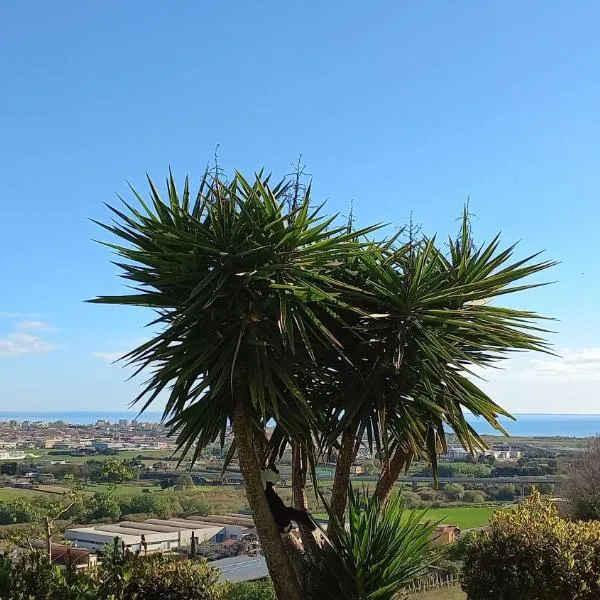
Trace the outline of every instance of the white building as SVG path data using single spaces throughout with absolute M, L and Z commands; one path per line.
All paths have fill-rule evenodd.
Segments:
M 207 522 L 203 522 L 201 517 L 191 517 L 187 519 L 151 519 L 141 522 L 125 521 L 115 524 L 100 524 L 86 527 L 68 528 L 65 532 L 65 538 L 72 541 L 77 548 L 83 548 L 91 550 L 101 550 L 107 545 L 113 543 L 116 537 L 130 552 L 142 551 L 145 542 L 147 553 L 168 552 L 180 547 L 186 547 L 191 545 L 192 533 L 199 544 L 205 541 L 222 542 L 231 539 L 240 539 L 252 530 L 244 526 Z

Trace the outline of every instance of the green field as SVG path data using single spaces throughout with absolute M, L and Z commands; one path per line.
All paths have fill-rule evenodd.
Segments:
M 446 524 L 455 525 L 462 529 L 468 529 L 486 526 L 490 518 L 496 509 L 492 507 L 457 507 L 455 508 L 441 508 L 429 509 L 427 513 L 427 518 L 436 521 L 440 520 Z
M 49 495 L 45 493 L 33 490 L 21 489 L 6 487 L 0 487 L 0 501 L 8 501 L 12 500 L 16 498 L 23 499 L 31 499 L 35 497 L 45 496 Z
M 452 507 L 450 508 L 437 508 L 428 510 L 425 518 L 434 521 L 441 521 L 446 524 L 455 525 L 461 529 L 468 529 L 482 527 L 486 526 L 490 518 L 496 509 L 492 507 Z M 327 515 L 323 513 L 316 513 L 314 516 L 321 519 L 325 519 Z
M 99 454 L 80 456 L 71 456 L 67 454 L 63 455 L 56 455 L 48 454 L 52 451 L 48 449 L 36 449 L 29 452 L 42 460 L 64 461 L 68 463 L 84 463 L 87 461 L 92 460 L 101 462 L 109 459 L 130 460 L 140 455 L 156 461 L 166 461 L 171 459 L 172 451 L 166 450 L 143 450 L 139 449 L 122 451 L 112 455 L 105 455 Z

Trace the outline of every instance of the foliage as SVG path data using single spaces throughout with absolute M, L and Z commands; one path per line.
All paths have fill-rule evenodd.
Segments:
M 79 515 L 75 516 L 75 520 L 85 523 L 90 523 L 103 520 L 117 521 L 121 515 L 121 508 L 118 503 L 109 492 L 96 492 L 84 505 L 83 509 Z
M 502 250 L 498 237 L 481 246 L 474 245 L 466 209 L 457 237 L 439 245 L 434 238 L 372 241 L 366 238 L 376 227 L 357 232 L 312 208 L 309 188 L 288 204 L 289 181 L 274 185 L 260 172 L 251 182 L 238 173 L 228 184 L 218 177 L 205 177 L 194 201 L 187 182 L 180 193 L 169 175 L 165 201 L 150 180 L 150 203 L 135 192 L 136 204 L 112 209 L 115 221 L 101 225 L 118 239 L 108 245 L 118 256 L 117 264 L 134 293 L 97 298 L 96 302 L 153 308 L 155 336 L 125 356 L 128 363 L 151 374 L 139 397 L 144 411 L 162 392 L 168 395 L 164 414 L 182 452 L 196 459 L 204 447 L 217 441 L 223 448 L 228 424 L 233 423 L 236 439 L 226 459 L 237 450 L 249 497 L 277 589 L 296 588 L 295 577 L 266 511 L 258 471 L 268 458 L 282 454 L 291 441 L 301 450 L 301 464 L 314 466 L 314 437 L 323 450 L 337 445 L 343 433 L 345 450 L 354 455 L 364 435 L 384 460 L 398 452 L 406 465 L 416 456 L 427 456 L 435 473 L 438 453 L 446 448 L 446 431 L 450 427 L 461 444 L 472 452 L 485 444 L 464 418 L 465 410 L 481 417 L 502 432 L 497 416 L 508 414 L 474 383 L 469 372 L 497 364 L 512 350 L 547 350 L 535 313 L 493 305 L 489 301 L 536 285 L 521 282 L 551 266 L 550 262 L 535 263 L 535 256 L 513 260 L 514 246 Z M 337 514 L 345 502 L 346 485 L 336 485 Z M 277 424 L 268 449 L 264 428 L 271 419 Z M 342 464 L 348 477 L 352 456 Z M 276 574 L 275 561 L 286 574 Z
M 415 511 L 405 514 L 400 494 L 394 494 L 383 507 L 376 496 L 354 492 L 350 486 L 348 502 L 348 527 L 338 520 L 327 502 L 323 500 L 334 528 L 331 540 L 324 548 L 320 564 L 321 574 L 317 588 L 312 591 L 315 598 L 335 600 L 364 600 L 375 598 L 382 600 L 391 599 L 402 589 L 426 572 L 434 558 L 429 542 L 437 522 L 423 522 L 427 513 L 423 511 Z
M 260 580 L 262 581 L 243 582 L 235 583 L 231 585 L 225 596 L 225 600 L 276 600 L 275 592 L 271 583 L 269 580 Z
M 133 283 L 136 294 L 98 298 L 96 302 L 150 307 L 158 313 L 156 323 L 164 328 L 156 337 L 129 353 L 126 358 L 141 369 L 154 369 L 143 394 L 147 406 L 172 383 L 166 410 L 184 451 L 194 448 L 195 455 L 222 435 L 232 411 L 231 382 L 234 369 L 242 369 L 252 396 L 253 421 L 261 431 L 271 417 L 290 435 L 306 441 L 320 422 L 331 443 L 349 426 L 379 445 L 387 445 L 387 433 L 417 454 L 427 451 L 434 464 L 437 450 L 446 443 L 443 422 L 453 428 L 460 442 L 471 450 L 484 444 L 463 418 L 464 408 L 484 418 L 501 431 L 496 415 L 506 413 L 464 375 L 472 366 L 486 367 L 500 361 L 510 349 L 544 350 L 548 348 L 531 323 L 538 317 L 534 313 L 488 305 L 489 299 L 537 285 L 516 283 L 551 266 L 550 262 L 534 263 L 532 257 L 510 263 L 515 247 L 500 251 L 498 238 L 479 248 L 474 245 L 466 211 L 457 239 L 450 238 L 448 255 L 432 239 L 362 243 L 366 231 L 348 232 L 310 209 L 310 188 L 288 212 L 285 201 L 289 185 L 283 182 L 273 187 L 261 173 L 250 183 L 238 173 L 229 184 L 206 177 L 194 202 L 187 183 L 180 195 L 171 176 L 167 182 L 168 200 L 163 201 L 151 180 L 151 203 L 134 192 L 139 206 L 124 203 L 123 211 L 111 207 L 117 221 L 102 226 L 119 239 L 122 245 L 108 244 L 119 256 L 123 277 Z M 305 399 L 314 397 L 326 419 L 314 414 Z M 347 352 L 347 362 L 337 360 Z
M 146 600 L 219 600 L 225 597 L 226 586 L 218 583 L 219 577 L 218 571 L 202 561 L 180 561 L 176 562 L 159 557 L 144 560 L 139 560 L 134 570 L 135 592 L 135 597 Z
M 108 548 L 102 564 L 98 568 L 78 571 L 69 566 L 62 568 L 49 562 L 46 554 L 38 551 L 30 552 L 23 557 L 13 570 L 10 563 L 10 555 L 0 556 L 0 597 L 4 600 L 78 600 L 223 600 L 228 585 L 218 583 L 218 572 L 203 561 L 177 561 L 157 555 L 145 558 L 133 555 L 123 556 L 117 546 Z
M 159 491 L 154 493 L 139 494 L 130 498 L 129 500 L 123 500 L 121 508 L 123 513 L 150 513 L 162 518 L 169 518 L 178 514 L 183 514 L 183 509 L 179 500 L 179 496 L 175 494 L 165 493 Z
M 496 493 L 495 496 L 496 499 L 502 501 L 511 501 L 515 499 L 515 486 L 510 484 L 505 484 L 500 487 Z
M 455 501 L 462 499 L 465 491 L 463 485 L 456 483 L 449 483 L 443 486 L 442 491 L 444 495 L 448 500 Z
M 184 451 L 194 449 L 195 458 L 207 444 L 223 439 L 235 405 L 231 394 L 232 372 L 241 371 L 252 398 L 250 420 L 259 425 L 262 438 L 266 421 L 272 417 L 289 431 L 309 438 L 314 418 L 295 381 L 302 366 L 308 370 L 315 344 L 335 345 L 335 341 L 312 306 L 325 303 L 330 311 L 338 310 L 340 290 L 346 285 L 331 277 L 332 265 L 348 253 L 356 254 L 360 247 L 344 227 L 332 228 L 333 218 L 323 218 L 311 208 L 309 189 L 291 214 L 285 207 L 286 184 L 270 185 L 268 178 L 259 174 L 251 184 L 238 173 L 229 185 L 206 177 L 194 202 L 187 183 L 180 195 L 171 176 L 167 183 L 168 201 L 164 202 L 151 181 L 151 204 L 136 195 L 140 207 L 125 204 L 125 212 L 112 208 L 119 222 L 102 226 L 126 244 L 112 247 L 120 257 L 123 276 L 137 288 L 136 294 L 99 298 L 98 302 L 151 307 L 159 313 L 156 322 L 164 328 L 154 338 L 126 355 L 128 361 L 142 369 L 152 366 L 153 373 L 143 393 L 147 407 L 161 391 L 170 388 L 165 411 Z
M 19 498 L 16 498 L 7 502 L 0 502 L 0 525 L 7 525 L 15 523 L 25 523 L 30 522 L 36 518 L 37 514 L 36 508 L 31 503 Z
M 489 529 L 475 535 L 468 545 L 462 579 L 462 585 L 470 600 L 593 600 L 600 598 L 600 523 L 573 522 L 560 517 L 554 505 L 548 500 L 544 500 L 537 491 L 522 504 L 512 511 L 498 511 L 491 520 Z
M 485 495 L 483 491 L 475 490 L 465 490 L 462 500 L 467 503 L 483 503 L 486 499 Z
M 495 466 L 492 470 L 490 476 L 493 477 L 514 477 L 521 476 L 526 477 L 547 475 L 552 473 L 553 469 L 549 467 L 542 467 L 534 464 L 529 466 L 517 466 L 513 465 Z
M 454 463 L 449 463 L 439 464 L 437 468 L 437 474 L 441 477 L 451 477 L 470 476 L 478 478 L 486 478 L 490 476 L 491 471 L 491 467 L 485 464 L 475 463 L 456 462 Z M 433 472 L 431 468 L 425 468 L 416 473 L 415 476 L 432 476 Z
M 425 489 L 420 489 L 417 493 L 421 500 L 428 502 L 432 502 L 438 499 L 439 494 L 438 494 L 437 490 L 430 488 L 423 488 Z
M 574 461 L 569 470 L 566 482 L 563 487 L 563 495 L 570 501 L 569 510 L 573 517 L 582 520 L 600 520 L 600 438 L 596 437 L 589 445 L 587 449 Z
M 135 472 L 128 464 L 123 461 L 115 459 L 109 459 L 103 463 L 100 471 L 102 477 L 113 483 L 120 483 L 134 479 L 136 476 Z
M 423 505 L 422 504 L 423 501 L 421 495 L 411 491 L 403 491 L 402 493 L 403 501 L 406 507 L 411 508 L 416 508 Z

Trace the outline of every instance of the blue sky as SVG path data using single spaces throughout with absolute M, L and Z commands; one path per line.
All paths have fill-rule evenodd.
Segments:
M 121 290 L 107 251 L 90 240 L 103 235 L 88 219 L 108 217 L 104 204 L 128 193 L 126 180 L 144 192 L 144 172 L 161 181 L 170 165 L 181 180 L 187 172 L 196 181 L 220 143 L 220 161 L 225 168 L 249 171 L 262 167 L 284 175 L 300 153 L 313 178 L 315 199 L 328 200 L 328 210 L 346 213 L 352 199 L 360 223 L 380 221 L 403 225 L 411 213 L 427 233 L 453 231 L 463 203 L 470 196 L 476 235 L 482 242 L 501 229 L 506 243 L 521 240 L 520 253 L 545 249 L 547 257 L 562 261 L 550 276 L 559 283 L 512 299 L 511 303 L 559 318 L 553 340 L 563 357 L 559 360 L 523 355 L 485 384 L 497 400 L 514 412 L 600 412 L 597 389 L 600 372 L 599 265 L 600 108 L 600 5 L 596 2 L 517 1 L 345 2 L 247 2 L 143 1 L 90 3 L 41 0 L 0 6 L 0 171 L 2 175 L 0 226 L 0 410 L 122 409 L 133 398 L 137 384 L 124 382 L 128 373 L 108 360 L 145 339 L 144 323 L 152 316 L 139 310 L 85 305 L 83 299 Z

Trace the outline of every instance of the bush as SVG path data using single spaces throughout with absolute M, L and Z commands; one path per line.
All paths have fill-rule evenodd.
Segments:
M 210 567 L 204 561 L 173 561 L 158 557 L 152 559 L 138 560 L 138 567 L 134 569 L 135 591 L 140 599 L 149 600 L 219 600 L 225 598 L 226 585 L 218 583 L 219 577 L 218 570 Z
M 417 492 L 419 497 L 426 502 L 432 502 L 438 499 L 438 492 L 431 488 L 425 488 Z
M 500 501 L 513 501 L 515 498 L 515 489 L 514 485 L 508 484 L 501 486 L 498 490 L 496 494 L 496 499 Z
M 417 493 L 409 491 L 402 492 L 402 496 L 405 506 L 408 508 L 416 508 L 422 506 L 422 502 L 421 498 Z
M 543 499 L 537 491 L 515 510 L 497 511 L 490 521 L 489 529 L 475 535 L 467 545 L 462 578 L 462 585 L 470 600 L 597 600 L 600 596 L 600 523 L 573 522 L 560 517 L 551 501 Z
M 453 483 L 448 483 L 443 487 L 442 491 L 444 495 L 448 500 L 453 501 L 461 500 L 465 492 L 464 488 L 461 484 Z
M 160 556 L 144 557 L 131 555 L 123 556 L 118 545 L 107 548 L 102 565 L 97 569 L 78 571 L 69 567 L 64 569 L 50 563 L 45 553 L 37 551 L 26 554 L 13 570 L 10 555 L 0 555 L 0 598 L 7 600 L 209 600 L 224 600 L 228 585 L 218 582 L 219 572 L 202 561 L 177 561 Z
M 241 582 L 232 584 L 225 596 L 225 600 L 276 600 L 276 598 L 274 590 L 270 580 L 262 580 L 264 581 Z
M 463 497 L 463 501 L 467 503 L 483 503 L 486 499 L 485 495 L 482 491 L 472 490 L 465 490 Z
M 207 516 L 212 512 L 211 508 L 211 504 L 202 497 L 197 495 L 179 496 L 179 502 L 182 508 L 182 515 L 185 516 L 196 515 Z

